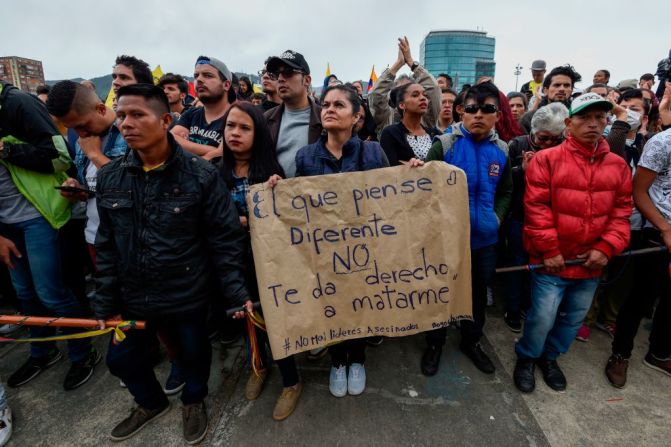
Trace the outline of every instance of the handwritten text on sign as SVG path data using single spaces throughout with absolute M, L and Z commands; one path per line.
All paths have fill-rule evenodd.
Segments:
M 418 169 L 401 166 L 371 171 L 282 180 L 273 191 L 260 184 L 252 187 L 248 199 L 253 248 L 259 289 L 273 355 L 276 359 L 344 340 L 372 336 L 403 336 L 445 326 L 458 319 L 470 318 L 471 309 L 468 195 L 465 173 L 442 162 L 432 162 Z

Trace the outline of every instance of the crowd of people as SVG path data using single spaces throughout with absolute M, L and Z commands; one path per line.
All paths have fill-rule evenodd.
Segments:
M 145 320 L 147 329 L 128 332 L 123 343 L 108 343 L 106 365 L 133 397 L 138 406 L 111 430 L 111 440 L 125 440 L 171 409 L 170 396 L 181 392 L 184 439 L 190 444 L 201 442 L 208 430 L 206 403 L 213 337 L 229 344 L 245 332 L 239 323 L 259 299 L 249 232 L 246 196 L 251 185 L 265 182 L 272 188 L 287 178 L 376 169 L 403 164 L 416 169 L 429 162 L 445 162 L 462 169 L 467 176 L 471 235 L 472 320 L 460 321 L 460 350 L 482 373 L 493 374 L 496 367 L 481 344 L 496 265 L 541 264 L 539 271 L 506 274 L 501 292 L 507 328 L 522 335 L 515 347 L 514 385 L 523 393 L 534 392 L 536 365 L 549 388 L 562 393 L 568 384 L 557 360 L 575 340 L 588 341 L 592 324 L 613 336 L 612 355 L 601 362 L 613 387 L 624 388 L 634 339 L 642 318 L 653 317 L 646 366 L 671 376 L 671 302 L 668 251 L 632 260 L 625 250 L 671 246 L 671 83 L 662 79 L 655 94 L 650 73 L 611 87 L 608 69 L 596 72 L 591 86 L 579 93 L 575 87 L 582 77 L 569 64 L 547 71 L 544 60 L 532 62 L 532 80 L 507 96 L 486 76 L 456 92 L 449 74 L 432 75 L 413 58 L 407 38 L 400 38 L 397 58 L 382 74 L 365 97 L 363 81 L 345 83 L 330 75 L 319 98 L 314 94 L 310 67 L 301 53 L 290 50 L 266 59 L 259 74 L 263 93 L 256 93 L 249 77 L 236 77 L 220 59 L 198 56 L 193 75 L 197 98 L 189 97 L 186 78 L 169 72 L 155 86 L 148 64 L 133 56 L 118 56 L 113 69 L 114 107 L 106 107 L 91 82 L 61 81 L 33 96 L 0 81 L 0 259 L 9 269 L 2 271 L 2 296 L 24 315 L 95 318 L 102 329 L 106 320 Z M 362 394 L 366 387 L 366 348 L 384 342 L 379 337 L 344 341 L 307 354 L 312 360 L 330 353 L 329 391 L 334 397 Z M 70 366 L 63 383 L 65 391 L 81 387 L 91 378 L 102 357 L 87 338 L 67 341 Z M 55 342 L 34 342 L 27 360 L 6 380 L 9 387 L 24 386 L 63 357 Z M 275 361 L 284 385 L 271 417 L 279 421 L 292 415 L 302 392 L 302 382 L 294 356 Z M 425 376 L 438 374 L 447 329 L 427 331 L 425 351 L 417 356 L 418 367 Z M 249 375 L 244 394 L 250 401 L 260 396 L 272 363 L 264 331 L 256 329 L 261 366 Z M 0 384 L 0 446 L 11 436 L 11 412 Z M 163 345 L 171 365 L 169 378 L 161 385 L 154 372 Z M 54 328 L 32 326 L 30 337 L 54 336 Z M 231 307 L 241 307 L 232 321 L 224 316 Z M 0 330 L 5 336 L 20 327 L 5 324 Z M 94 290 L 87 289 L 87 274 L 94 278 Z M 68 336 L 76 329 L 63 328 L 60 334 Z M 397 74 L 405 66 L 411 75 Z

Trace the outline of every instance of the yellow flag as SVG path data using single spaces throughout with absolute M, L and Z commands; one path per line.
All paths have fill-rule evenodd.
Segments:
M 111 86 L 104 104 L 109 108 L 113 108 L 113 103 L 115 95 L 112 87 Z
M 330 63 L 327 62 L 327 67 L 325 77 L 329 77 L 331 74 Z
M 153 79 L 154 84 L 157 85 L 160 79 L 164 74 L 161 68 L 160 64 L 158 65 L 157 65 L 155 69 L 152 71 Z

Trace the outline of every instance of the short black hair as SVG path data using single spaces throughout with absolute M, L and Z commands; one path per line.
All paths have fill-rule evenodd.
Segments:
M 162 88 L 149 83 L 142 83 L 140 84 L 134 84 L 125 86 L 120 88 L 117 93 L 117 98 L 120 99 L 124 96 L 139 96 L 144 98 L 149 103 L 151 103 L 151 108 L 156 112 L 157 116 L 170 112 L 170 108 L 168 100 Z
M 572 66 L 567 64 L 567 65 L 557 67 L 553 68 L 549 74 L 545 78 L 543 82 L 543 88 L 547 88 L 551 85 L 553 76 L 562 75 L 566 76 L 570 78 L 572 87 L 574 87 L 575 83 L 580 82 L 582 78 L 580 74 L 576 72 Z
M 450 88 L 442 88 L 441 90 L 441 94 L 449 93 L 450 94 L 454 95 L 456 98 L 457 94 L 454 90 L 453 90 Z
M 609 88 L 606 84 L 600 83 L 595 83 L 597 84 L 593 84 L 586 89 L 585 88 L 585 92 L 590 92 L 595 88 L 606 88 L 609 92 L 610 90 L 610 86 Z
M 654 75 L 650 73 L 646 73 L 642 75 L 639 80 L 654 81 Z
M 513 91 L 514 92 L 509 92 L 507 95 L 507 99 L 510 100 L 514 98 L 521 98 L 523 102 L 525 110 L 528 106 L 528 101 L 527 97 L 524 93 Z
M 438 78 L 442 77 L 446 79 L 449 83 L 451 85 L 453 84 L 453 80 L 451 76 L 445 73 L 441 73 L 436 77 Z
M 43 94 L 47 94 L 47 96 L 50 92 L 50 87 L 47 85 L 39 85 L 36 89 L 36 94 L 38 95 Z
M 633 99 L 642 99 L 644 106 L 644 115 L 649 115 L 651 107 L 650 101 L 644 97 L 642 89 L 628 89 L 623 91 L 620 97 L 617 102 L 620 105 L 623 101 L 627 101 Z
M 139 83 L 153 84 L 153 75 L 150 69 L 148 64 L 144 61 L 140 59 L 127 55 L 119 55 L 115 61 L 115 65 L 123 65 L 128 67 L 131 69 L 136 80 Z
M 181 93 L 188 94 L 188 84 L 182 76 L 178 74 L 167 73 L 161 77 L 157 85 L 162 88 L 167 84 L 177 84 L 178 87 Z
M 49 93 L 46 105 L 48 112 L 52 115 L 59 118 L 67 115 L 72 107 L 78 88 L 80 84 L 69 80 L 65 80 L 55 84 Z
M 605 73 L 604 74 L 609 81 L 611 75 L 609 71 L 605 69 L 600 69 L 596 71 L 599 72 Z
M 266 99 L 266 95 L 263 93 L 257 92 L 259 93 L 254 93 L 251 97 L 251 99 L 257 99 L 263 101 L 267 100 Z
M 470 99 L 475 99 L 477 104 L 483 104 L 487 98 L 491 98 L 495 99 L 497 107 L 500 104 L 499 99 L 499 89 L 491 82 L 482 82 L 484 83 L 477 84 L 469 88 L 466 93 L 464 97 L 464 104 Z

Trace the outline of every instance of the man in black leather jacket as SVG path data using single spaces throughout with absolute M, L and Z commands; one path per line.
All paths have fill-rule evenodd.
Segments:
M 130 331 L 126 339 L 118 344 L 111 343 L 107 358 L 109 370 L 122 380 L 139 405 L 129 416 L 112 430 L 112 440 L 121 440 L 132 436 L 151 420 L 169 411 L 169 402 L 154 374 L 148 347 L 156 329 L 161 328 L 174 342 L 179 351 L 178 358 L 184 369 L 186 384 L 182 392 L 184 435 L 187 443 L 199 442 L 207 433 L 207 417 L 204 404 L 212 354 L 205 323 L 208 302 L 212 299 L 221 299 L 223 293 L 231 302 L 242 304 L 248 297 L 243 278 L 244 234 L 230 196 L 215 167 L 198 157 L 182 150 L 168 131 L 171 121 L 167 99 L 161 89 L 147 84 L 138 84 L 120 88 L 118 92 L 117 122 L 122 135 L 132 150 L 101 168 L 98 174 L 97 195 L 100 224 L 96 238 L 97 261 L 96 290 L 93 306 L 97 319 L 116 317 L 147 320 L 147 329 Z

